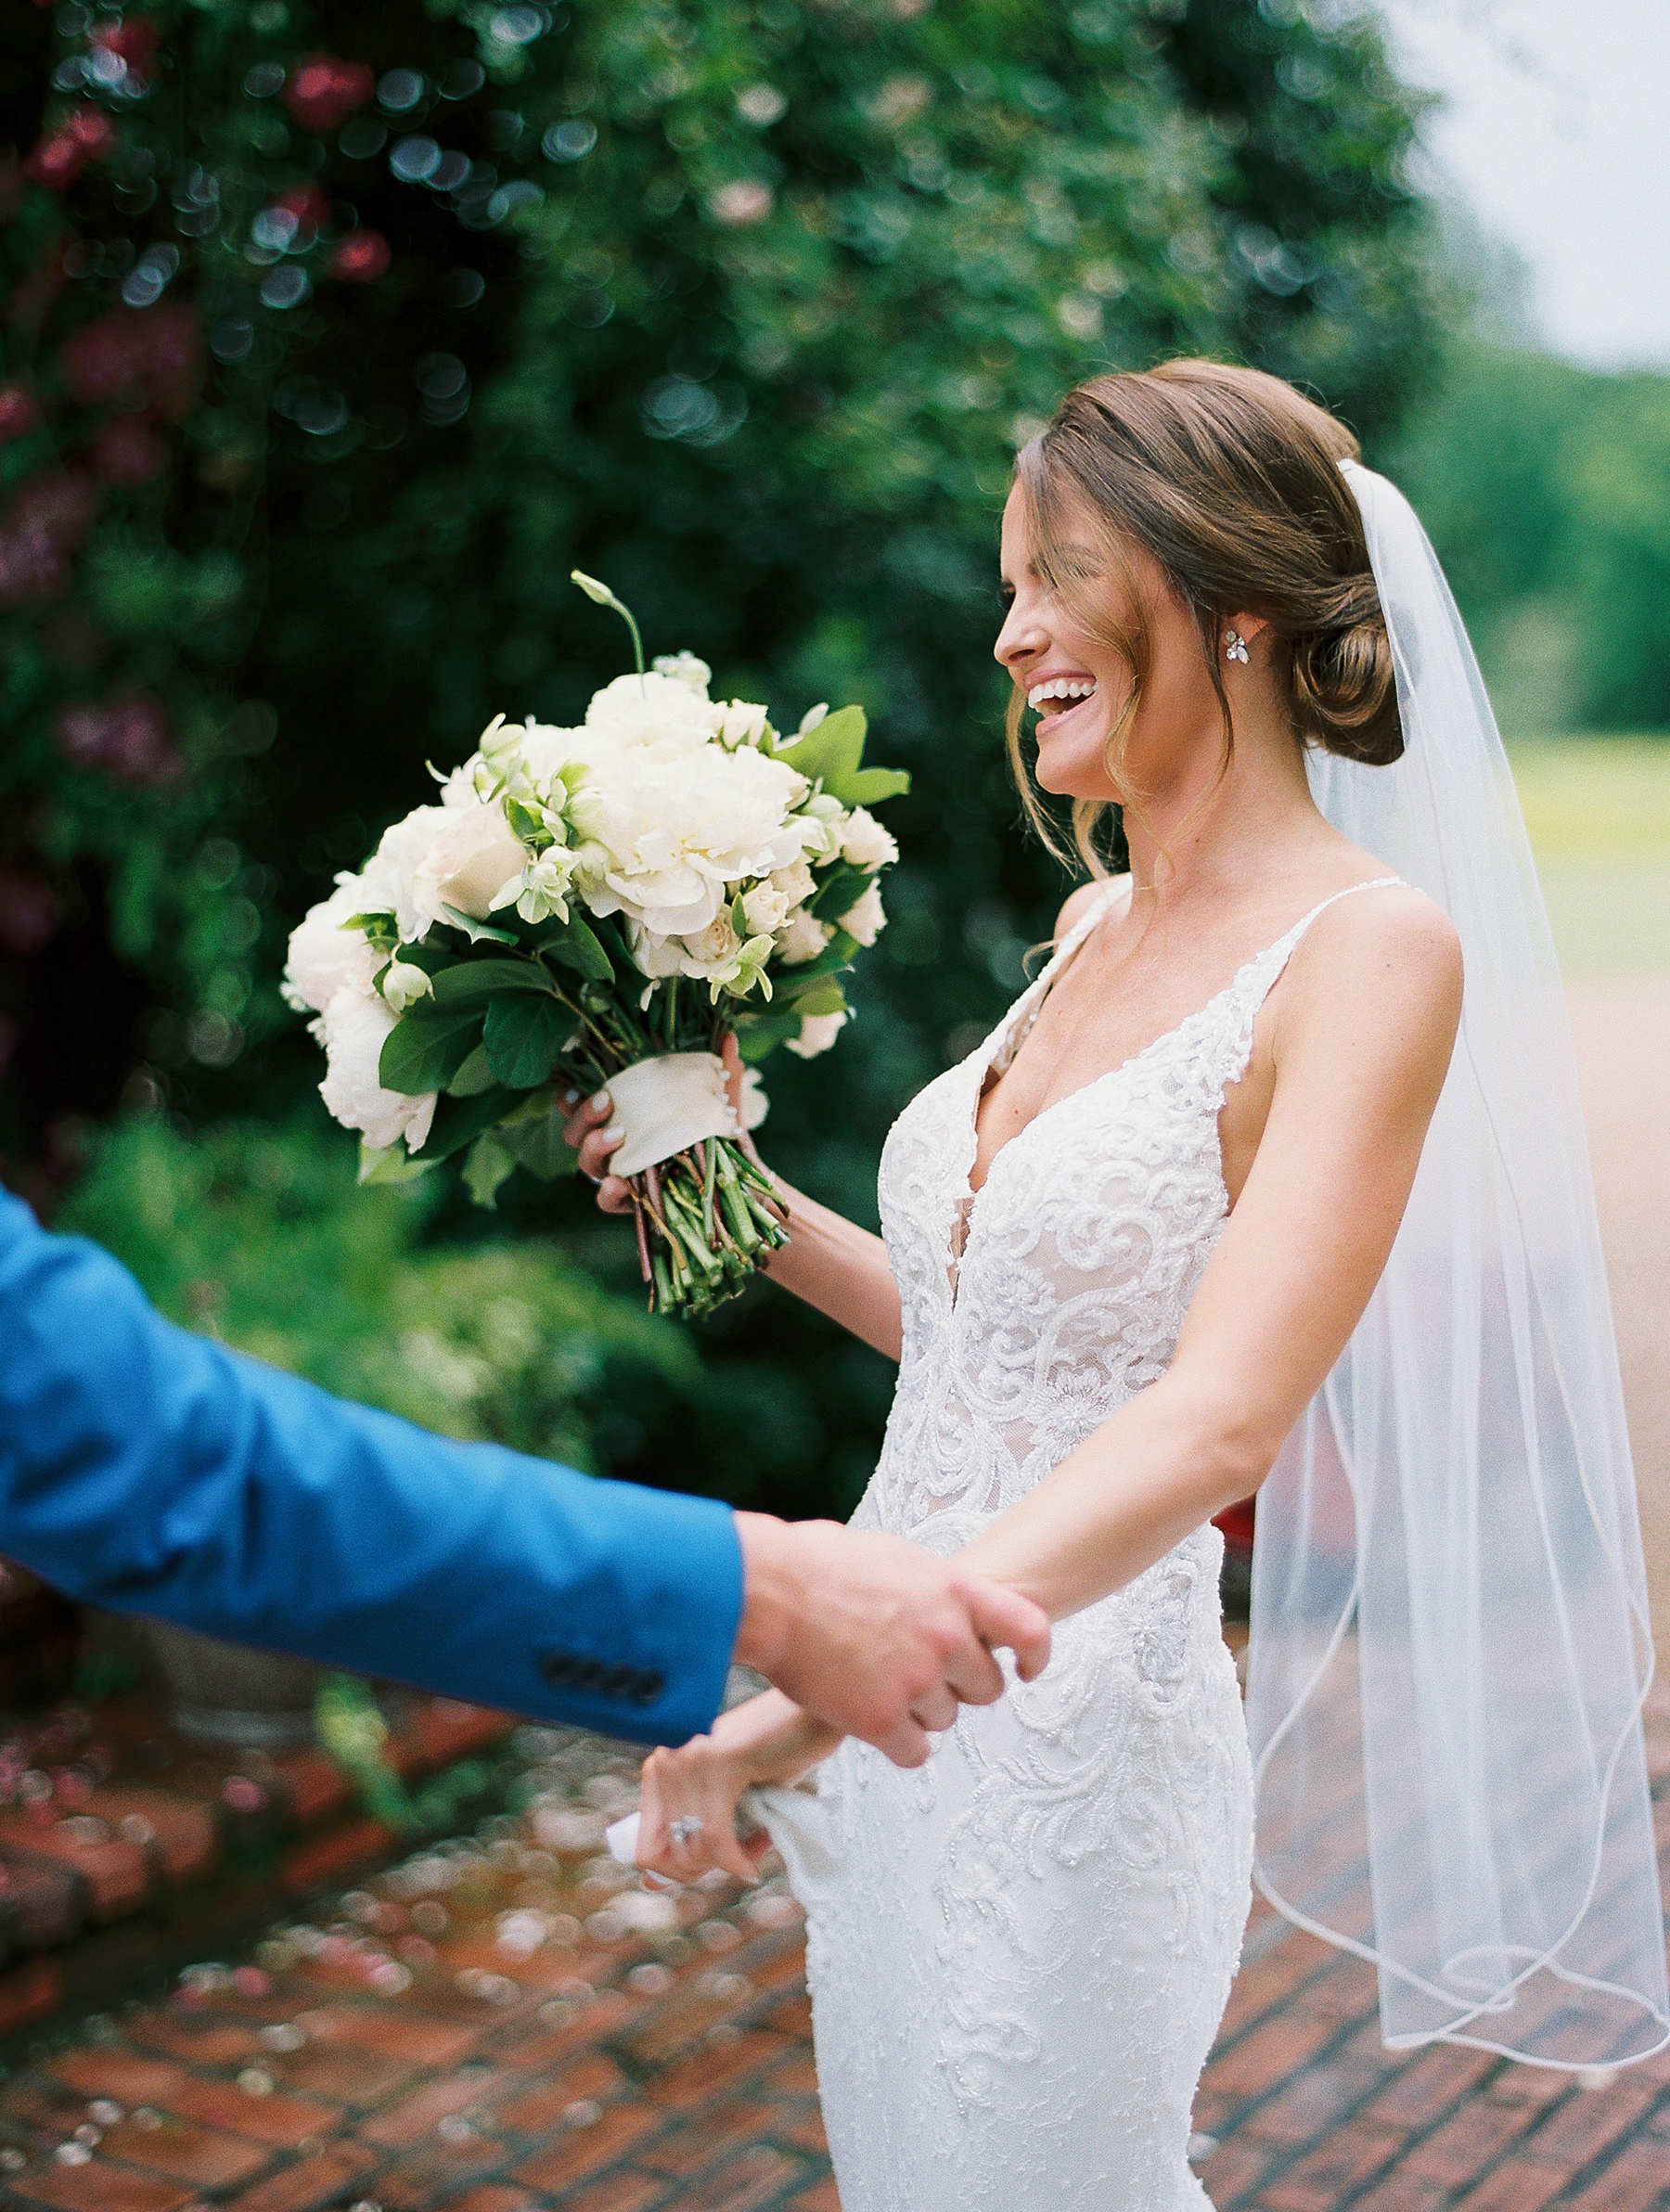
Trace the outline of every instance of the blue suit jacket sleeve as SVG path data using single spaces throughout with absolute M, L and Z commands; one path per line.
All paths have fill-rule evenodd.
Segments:
M 176 1328 L 155 1314 L 128 1273 L 96 1246 L 44 1233 L 21 1202 L 0 1193 L 0 1549 L 76 1599 L 408 1682 L 463 1698 L 649 1742 L 678 1742 L 708 1726 L 720 1704 L 743 1596 L 739 1549 L 730 1510 L 715 1502 L 599 1480 L 490 1445 L 459 1445 L 330 1395 Z

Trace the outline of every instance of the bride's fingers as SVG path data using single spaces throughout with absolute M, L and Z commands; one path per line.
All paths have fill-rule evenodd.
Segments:
M 653 1753 L 643 1769 L 637 1861 L 640 1866 L 680 1884 L 690 1884 L 715 1867 L 750 1884 L 758 1880 L 757 1860 L 770 1845 L 767 1837 L 746 1845 L 736 1833 L 737 1791 L 726 1781 L 724 1770 L 698 1756 L 681 1759 L 677 1753 Z

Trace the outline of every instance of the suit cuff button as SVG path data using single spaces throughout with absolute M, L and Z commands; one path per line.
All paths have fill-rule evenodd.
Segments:
M 652 1669 L 636 1673 L 630 1693 L 631 1703 L 641 1706 L 652 1704 L 662 1695 L 665 1688 L 665 1677 L 661 1671 Z

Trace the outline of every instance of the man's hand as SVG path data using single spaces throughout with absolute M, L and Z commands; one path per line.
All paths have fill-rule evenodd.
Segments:
M 902 1767 L 920 1766 L 930 1753 L 926 1731 L 950 1727 L 959 1703 L 990 1704 L 1001 1696 L 1005 1683 L 992 1649 L 1011 1648 L 1023 1680 L 1037 1677 L 1049 1656 L 1050 1622 L 1041 1608 L 1014 1591 L 972 1576 L 920 1547 L 888 1535 L 850 1531 L 829 1521 L 786 1524 L 764 1514 L 736 1514 L 744 1560 L 745 1597 L 735 1657 L 761 1672 L 808 1714 L 873 1744 Z

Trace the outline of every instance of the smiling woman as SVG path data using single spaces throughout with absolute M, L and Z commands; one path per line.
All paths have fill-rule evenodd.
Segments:
M 1074 844 L 1095 873 L 1097 824 L 1110 805 L 1142 806 L 1144 729 L 1198 710 L 1209 689 L 1228 756 L 1235 732 L 1218 657 L 1244 663 L 1252 630 L 1272 624 L 1275 675 L 1300 740 L 1376 765 L 1394 760 L 1402 750 L 1390 652 L 1357 507 L 1334 464 L 1360 450 L 1345 427 L 1279 379 L 1254 370 L 1179 360 L 1143 376 L 1098 378 L 1069 396 L 1049 431 L 1021 449 L 1011 510 L 1026 523 L 1028 573 L 1059 602 L 1058 653 L 1081 649 L 1084 665 L 1015 668 L 1000 637 L 996 656 L 1018 677 L 1008 717 L 1011 760 L 1034 824 L 1049 842 L 1049 820 L 1028 789 L 1021 740 L 1023 707 L 1038 713 L 1036 780 L 1047 791 L 1074 796 Z M 1080 789 L 1098 746 L 1107 788 L 1090 799 Z M 1204 652 L 1182 651 L 1191 624 Z M 1151 695 L 1156 667 L 1169 672 L 1163 690 Z M 1010 575 L 1004 591 L 1011 606 L 1018 587 Z

